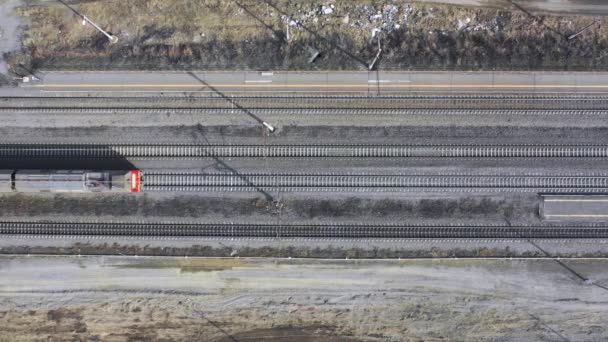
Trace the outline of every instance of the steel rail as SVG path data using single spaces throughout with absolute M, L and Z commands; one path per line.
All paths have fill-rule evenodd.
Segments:
M 559 115 L 568 116 L 608 116 L 608 109 L 512 109 L 446 109 L 398 108 L 337 108 L 246 108 L 248 112 L 255 115 L 291 115 L 295 116 L 310 115 L 397 115 L 450 116 L 504 116 L 508 115 L 515 116 L 555 116 Z M 44 107 L 0 107 L 0 114 L 33 114 L 56 115 L 60 114 L 89 115 L 173 115 L 215 115 L 240 114 L 242 109 L 236 108 L 126 108 L 109 108 L 95 107 L 82 108 L 66 107 L 62 108 Z
M 219 96 L 201 97 L 193 97 L 189 96 L 177 97 L 72 97 L 0 97 L 0 108 L 23 108 L 34 107 L 59 109 L 64 108 L 96 108 L 187 108 L 195 109 L 202 108 L 232 108 L 237 104 L 244 108 L 253 109 L 278 108 L 288 106 L 318 108 L 334 106 L 356 108 L 424 108 L 479 109 L 487 108 L 504 109 L 535 109 L 539 110 L 552 109 L 608 109 L 608 96 L 541 96 L 537 95 L 519 96 L 498 95 L 494 96 L 449 96 L 413 96 L 316 96 L 294 97 L 267 95 L 265 96 L 232 96 L 228 99 Z
M 229 98 L 236 100 L 265 98 L 281 100 L 285 99 L 306 100 L 331 99 L 356 99 L 377 100 L 381 101 L 386 100 L 463 100 L 571 100 L 608 101 L 608 97 L 604 95 L 578 94 L 565 94 L 521 93 L 511 94 L 502 92 L 494 94 L 419 94 L 415 93 L 409 94 L 351 95 L 353 94 L 328 94 L 314 95 L 308 94 L 293 96 L 294 95 L 283 96 L 279 94 L 273 94 L 263 93 L 259 96 L 243 95 L 233 95 Z M 168 100 L 197 102 L 211 100 L 226 100 L 220 94 L 209 96 L 97 96 L 93 97 L 87 96 L 69 96 L 65 97 L 57 96 L 0 96 L 0 103 L 13 100 L 24 100 L 29 101 L 33 100 L 56 101 L 68 100 L 73 102 L 92 101 L 105 102 L 109 100 L 115 100 L 125 102 L 130 102 L 134 100 L 144 100 L 163 101 Z M 375 87 L 375 85 L 369 87 Z
M 583 239 L 594 238 L 608 238 L 608 227 L 601 226 L 429 226 L 338 224 L 286 224 L 182 223 L 165 223 L 159 222 L 147 223 L 43 222 L 0 222 L 0 235 L 34 235 L 57 236 L 122 236 L 159 237 L 195 237 L 266 238 L 426 238 L 459 238 L 478 239 L 499 238 L 519 239 L 542 238 L 556 239 L 573 238 Z
M 608 145 L 140 145 L 131 144 L 119 145 L 56 145 L 36 144 L 26 145 L 6 144 L 0 146 L 0 158 L 24 159 L 43 158 L 94 158 L 98 159 L 119 158 L 200 158 L 209 157 L 232 158 L 242 157 L 295 158 L 322 158 L 339 157 L 364 158 L 487 158 L 608 158 Z
M 148 172 L 144 170 L 143 191 L 250 191 L 271 190 L 294 191 L 359 191 L 363 192 L 374 191 L 418 191 L 422 190 L 437 191 L 453 191 L 457 189 L 467 191 L 510 191 L 533 192 L 608 192 L 608 176 L 532 176 L 466 175 L 368 175 L 346 174 L 226 174 L 174 173 Z

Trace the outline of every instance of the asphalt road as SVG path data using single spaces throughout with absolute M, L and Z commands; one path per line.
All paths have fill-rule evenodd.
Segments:
M 541 13 L 550 12 L 564 14 L 601 15 L 608 15 L 608 2 L 601 0 L 527 0 L 525 1 L 514 1 L 527 10 L 536 13 Z M 419 2 L 442 3 L 454 5 L 489 7 L 508 9 L 511 5 L 509 1 L 495 1 L 473 0 L 422 0 Z
M 608 73 L 540 72 L 378 72 L 340 72 L 336 71 L 326 72 L 195 72 L 191 73 L 179 72 L 74 72 L 40 72 L 37 76 L 40 80 L 22 84 L 20 89 L 0 89 L 0 96 L 17 95 L 63 95 L 61 96 L 96 94 L 126 95 L 141 94 L 202 94 L 229 95 L 251 93 L 268 95 L 289 94 L 359 94 L 363 95 L 429 93 L 533 93 L 537 94 L 554 93 L 568 94 L 577 93 L 608 93 Z

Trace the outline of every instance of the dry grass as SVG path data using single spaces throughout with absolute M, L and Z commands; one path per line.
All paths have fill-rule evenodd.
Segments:
M 594 19 L 582 16 L 532 18 L 523 12 L 449 6 L 445 5 L 399 3 L 389 27 L 382 27 L 392 1 L 384 0 L 266 1 L 248 0 L 105 0 L 85 2 L 73 5 L 105 29 L 120 37 L 119 44 L 112 45 L 89 25 L 83 26 L 78 18 L 62 5 L 38 5 L 19 9 L 19 14 L 30 19 L 31 23 L 22 42 L 36 66 L 98 68 L 101 64 L 113 68 L 163 68 L 179 66 L 196 68 L 311 69 L 325 68 L 360 69 L 373 58 L 377 49 L 377 40 L 371 36 L 374 28 L 382 29 L 383 51 L 382 68 L 566 69 L 579 68 L 602 69 L 608 67 L 608 27 L 599 25 L 572 42 L 565 38 Z M 319 50 L 323 55 L 313 64 L 308 63 L 311 48 Z M 331 14 L 321 14 L 321 5 L 334 6 Z M 382 19 L 372 19 L 376 13 L 383 14 Z M 466 22 L 466 28 L 459 27 L 459 22 Z

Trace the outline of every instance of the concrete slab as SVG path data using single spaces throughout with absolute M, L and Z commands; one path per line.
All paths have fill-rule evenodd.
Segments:
M 578 221 L 582 220 L 587 221 L 608 221 L 608 196 L 602 195 L 583 195 L 563 196 L 549 195 L 543 197 L 541 208 L 541 212 L 544 219 L 549 220 L 570 221 L 574 220 Z

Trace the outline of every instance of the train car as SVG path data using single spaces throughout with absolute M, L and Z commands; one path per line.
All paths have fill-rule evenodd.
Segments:
M 139 170 L 123 171 L 97 171 L 75 170 L 0 170 L 0 192 L 24 192 L 28 193 L 37 192 L 141 192 L 141 173 Z

